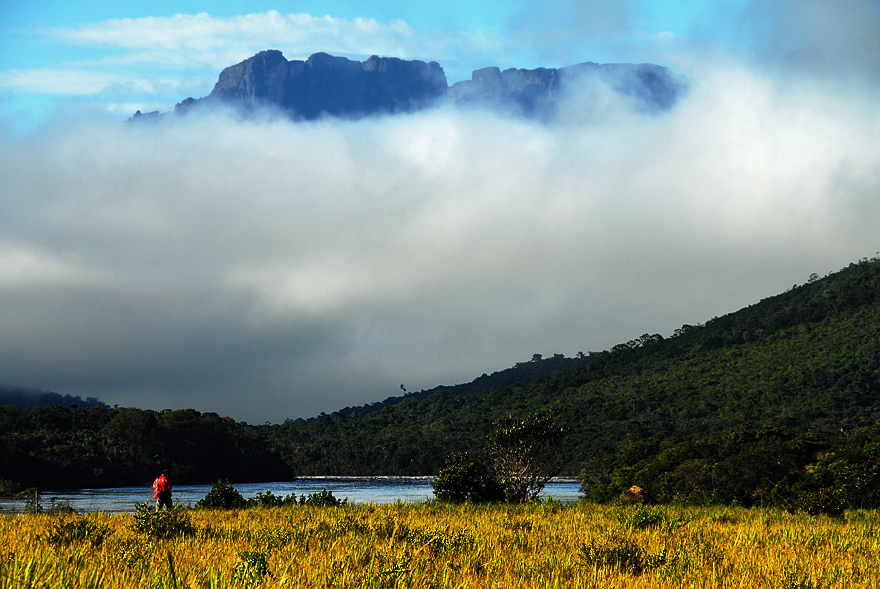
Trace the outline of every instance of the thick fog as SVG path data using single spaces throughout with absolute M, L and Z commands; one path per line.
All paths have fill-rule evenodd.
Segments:
M 563 106 L 549 123 L 445 106 L 415 114 L 347 121 L 295 123 L 271 114 L 246 120 L 221 110 L 135 126 L 98 118 L 52 121 L 24 138 L 5 135 L 0 146 L 0 372 L 3 383 L 100 398 L 107 403 L 160 409 L 191 407 L 257 423 L 312 415 L 409 391 L 466 381 L 542 354 L 598 351 L 650 332 L 667 336 L 684 323 L 695 324 L 738 309 L 880 250 L 880 107 L 868 84 L 831 84 L 813 72 L 780 76 L 771 69 L 714 60 L 689 63 L 690 91 L 674 110 L 658 116 L 642 115 L 606 89 L 592 88 Z

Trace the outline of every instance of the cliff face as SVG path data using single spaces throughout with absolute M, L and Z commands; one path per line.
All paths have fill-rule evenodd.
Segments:
M 305 60 L 286 60 L 279 51 L 270 50 L 262 52 L 240 63 L 223 70 L 212 92 L 205 100 L 209 102 L 218 101 L 250 108 L 262 105 L 273 105 L 288 111 L 294 118 L 313 119 L 322 115 L 341 116 L 360 116 L 378 113 L 411 111 L 427 105 L 446 93 L 447 80 L 441 67 L 436 62 L 406 61 L 396 58 L 380 58 L 374 55 L 363 63 L 318 52 Z
M 363 63 L 318 52 L 305 60 L 287 60 L 278 50 L 267 50 L 223 70 L 211 94 L 201 99 L 188 98 L 176 106 L 175 111 L 183 113 L 203 103 L 220 103 L 237 106 L 246 111 L 265 106 L 278 107 L 297 120 L 329 116 L 354 118 L 373 114 L 407 112 L 423 108 L 443 99 L 456 103 L 511 110 L 535 117 L 552 116 L 562 99 L 568 96 L 589 95 L 600 87 L 643 111 L 660 111 L 670 108 L 686 89 L 686 79 L 665 67 L 649 64 L 597 64 L 588 62 L 564 68 L 512 69 L 486 68 L 474 71 L 471 80 L 460 82 L 448 88 L 446 76 L 438 63 L 372 56 Z M 137 113 L 135 118 L 146 116 Z
M 630 99 L 642 110 L 655 111 L 669 109 L 686 89 L 687 85 L 686 79 L 668 68 L 651 64 L 599 64 L 589 62 L 563 68 L 513 69 L 485 68 L 474 72 L 471 80 L 455 83 L 448 92 L 457 102 L 472 103 L 490 103 L 520 107 L 528 114 L 550 113 L 561 99 L 592 87 L 601 86 Z

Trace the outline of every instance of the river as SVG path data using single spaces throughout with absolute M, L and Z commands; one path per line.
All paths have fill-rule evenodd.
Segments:
M 306 495 L 326 489 L 339 499 L 347 499 L 349 503 L 370 503 L 378 505 L 398 502 L 411 503 L 423 502 L 435 498 L 431 487 L 434 477 L 303 477 L 291 482 L 280 482 L 232 484 L 246 499 L 271 490 L 274 495 L 283 497 L 289 494 Z M 151 487 L 145 486 L 116 488 L 49 490 L 41 491 L 40 503 L 45 510 L 57 504 L 68 504 L 78 511 L 98 511 L 110 513 L 133 513 L 136 505 L 146 501 L 153 502 Z M 563 502 L 578 501 L 580 484 L 574 479 L 559 478 L 549 481 L 541 495 Z M 173 498 L 175 504 L 193 506 L 211 489 L 211 485 L 174 485 Z M 25 505 L 24 501 L 0 497 L 0 513 L 21 512 Z

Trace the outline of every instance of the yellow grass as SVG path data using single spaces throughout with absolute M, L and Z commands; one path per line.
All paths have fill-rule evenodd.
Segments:
M 321 507 L 301 506 L 233 511 L 192 510 L 185 513 L 196 531 L 169 539 L 158 539 L 136 530 L 133 515 L 0 515 L 0 589 L 39 587 L 163 588 L 167 587 L 438 588 L 744 588 L 880 588 L 880 515 L 873 512 L 850 512 L 838 519 L 734 508 L 629 508 L 591 505 L 457 506 L 429 503 L 416 505 Z

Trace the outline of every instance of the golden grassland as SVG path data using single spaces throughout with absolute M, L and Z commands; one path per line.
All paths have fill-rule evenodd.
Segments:
M 307 588 L 627 588 L 880 588 L 880 513 L 857 511 L 835 518 L 736 508 L 631 507 L 546 503 L 512 506 L 450 505 L 430 502 L 422 504 L 350 505 L 339 507 L 293 506 L 224 511 L 175 509 L 157 517 L 148 514 L 0 515 L 0 588 L 181 588 L 274 587 Z

